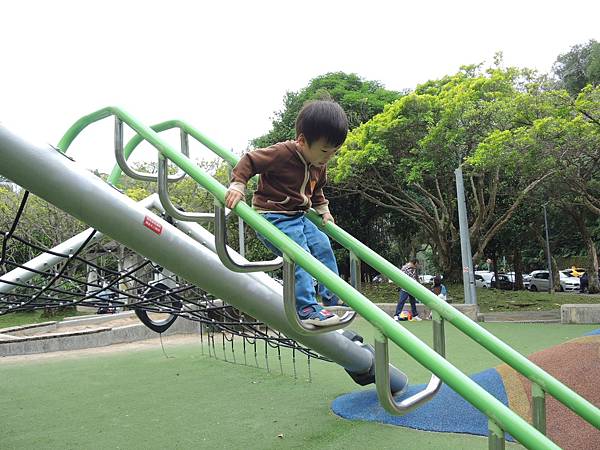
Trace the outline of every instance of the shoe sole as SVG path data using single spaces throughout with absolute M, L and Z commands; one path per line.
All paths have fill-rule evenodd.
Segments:
M 302 323 L 307 324 L 318 326 L 327 326 L 331 325 L 338 324 L 340 321 L 339 317 L 336 315 L 333 317 L 331 317 L 324 320 L 320 320 L 317 318 L 301 319 Z
M 327 309 L 332 309 L 336 311 L 348 311 L 352 310 L 352 308 L 346 305 L 339 305 L 341 306 L 335 305 L 327 305 L 323 304 L 323 307 Z

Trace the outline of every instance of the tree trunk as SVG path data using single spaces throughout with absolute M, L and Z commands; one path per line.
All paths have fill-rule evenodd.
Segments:
M 494 276 L 494 280 L 491 284 L 490 287 L 494 288 L 498 288 L 499 285 L 498 280 L 498 273 L 497 260 L 497 256 L 495 252 L 492 257 L 491 256 L 493 267 Z
M 588 256 L 589 266 L 586 268 L 588 272 L 588 293 L 596 293 L 599 291 L 598 274 L 599 265 L 597 249 L 583 217 L 579 211 L 573 208 L 567 208 L 576 225 L 580 233 L 583 242 L 586 247 Z
M 514 290 L 524 290 L 523 281 L 523 269 L 522 256 L 521 252 L 520 247 L 515 247 L 513 251 L 513 257 L 514 279 Z
M 556 267 L 557 267 L 556 261 L 555 261 L 554 257 L 551 257 L 551 266 L 550 270 L 552 271 L 553 280 L 553 284 L 550 288 L 550 292 L 551 294 L 555 293 L 556 289 L 560 289 L 560 282 Z M 533 234 L 538 242 L 544 250 L 545 259 L 548 260 L 548 255 L 545 239 L 537 230 L 538 229 L 534 227 Z
M 551 291 L 551 293 L 555 293 L 557 291 L 561 291 L 560 278 L 560 276 L 556 259 L 552 255 L 551 260 L 551 267 L 553 279 L 553 285 Z

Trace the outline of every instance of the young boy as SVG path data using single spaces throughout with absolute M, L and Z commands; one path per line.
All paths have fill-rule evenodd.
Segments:
M 324 224 L 334 220 L 328 209 L 328 201 L 322 192 L 326 181 L 326 165 L 343 143 L 348 131 L 348 122 L 345 112 L 337 103 L 330 101 L 313 101 L 303 107 L 296 120 L 296 140 L 279 143 L 265 149 L 257 149 L 244 155 L 233 170 L 231 183 L 225 198 L 226 206 L 231 209 L 244 197 L 246 184 L 256 174 L 260 174 L 258 187 L 253 196 L 253 207 L 270 222 L 310 253 L 332 271 L 338 275 L 337 265 L 328 237 L 304 216 L 311 206 L 321 215 Z M 320 326 L 332 325 L 339 322 L 338 316 L 323 308 L 317 303 L 312 276 L 297 264 L 295 274 L 296 307 L 300 318 L 304 323 Z M 319 285 L 319 293 L 325 306 L 334 306 L 342 302 L 324 286 Z M 281 255 L 280 251 L 259 234 L 259 239 L 274 253 Z

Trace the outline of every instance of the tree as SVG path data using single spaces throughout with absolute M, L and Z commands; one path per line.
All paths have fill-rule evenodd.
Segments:
M 457 74 L 424 84 L 385 108 L 384 112 L 378 115 L 352 132 L 340 152 L 332 172 L 336 182 L 343 182 L 350 190 L 412 222 L 423 232 L 438 258 L 437 265 L 447 274 L 459 275 L 457 244 L 458 240 L 454 170 L 474 154 L 482 142 L 496 131 L 510 130 L 523 120 L 523 114 L 515 104 L 518 95 L 531 95 L 526 91 L 535 80 L 534 74 L 527 70 L 491 68 L 484 71 L 478 66 L 463 67 Z M 539 169 L 529 173 L 513 172 L 513 177 L 505 178 L 502 166 L 480 170 L 476 165 L 466 165 L 466 177 L 472 218 L 471 237 L 477 255 L 481 254 L 492 238 L 508 221 L 526 196 L 547 174 Z
M 253 140 L 252 145 L 256 147 L 266 147 L 275 143 L 295 138 L 295 120 L 300 110 L 307 101 L 318 99 L 333 99 L 343 107 L 349 119 L 349 128 L 352 129 L 384 110 L 385 105 L 399 98 L 401 94 L 384 88 L 381 84 L 375 81 L 364 80 L 357 75 L 336 72 L 322 75 L 311 80 L 307 86 L 297 92 L 289 92 L 285 94 L 283 110 L 276 112 L 272 130 L 266 134 Z M 334 186 L 326 185 L 325 195 L 332 201 L 330 207 L 336 219 L 346 230 L 369 246 L 381 252 L 387 259 L 396 260 L 402 258 L 396 251 L 404 247 L 393 244 L 398 242 L 398 235 L 395 222 L 389 219 L 389 213 L 373 205 L 356 195 L 348 195 L 343 185 Z M 337 255 L 342 275 L 348 275 L 347 256 L 338 250 Z M 262 244 L 255 246 L 250 244 L 252 248 L 261 248 Z
M 577 95 L 586 85 L 590 84 L 597 87 L 600 83 L 600 43 L 592 39 L 586 44 L 581 44 L 573 46 L 567 53 L 559 55 L 553 67 L 553 71 L 559 79 L 562 86 L 565 89 L 572 95 Z
M 580 237 L 589 259 L 587 265 L 593 272 L 590 277 L 590 291 L 598 290 L 598 283 L 595 275 L 598 271 L 598 260 L 596 247 L 590 227 L 594 217 L 600 217 L 600 178 L 598 174 L 600 167 L 600 110 L 596 100 L 600 97 L 600 88 L 587 85 L 575 100 L 564 90 L 547 91 L 537 97 L 537 107 L 529 110 L 538 112 L 513 129 L 493 132 L 479 147 L 478 152 L 472 160 L 474 164 L 488 168 L 501 166 L 513 173 L 529 172 L 540 169 L 550 175 L 544 188 L 547 199 L 552 199 L 554 206 L 571 217 L 571 226 Z M 573 241 L 566 241 L 559 245 L 566 252 Z M 580 242 L 571 252 L 575 253 L 582 247 Z M 593 216 L 585 214 L 586 208 Z
M 334 72 L 325 74 L 312 79 L 306 87 L 297 92 L 287 92 L 284 97 L 284 109 L 275 113 L 275 117 L 272 123 L 273 127 L 268 133 L 251 141 L 253 146 L 263 148 L 281 142 L 295 138 L 295 120 L 300 110 L 307 101 L 319 99 L 333 99 L 343 107 L 348 116 L 350 129 L 354 128 L 383 110 L 385 105 L 395 100 L 400 96 L 398 92 L 387 90 L 377 81 L 362 80 L 357 74 L 348 74 L 341 72 Z

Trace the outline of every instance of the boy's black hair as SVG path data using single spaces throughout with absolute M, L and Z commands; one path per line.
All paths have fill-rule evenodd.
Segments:
M 346 114 L 339 104 L 332 101 L 327 101 L 320 100 L 316 101 L 312 101 L 304 105 L 297 117 L 295 125 L 296 129 L 296 136 L 303 134 L 309 147 L 314 142 L 321 138 L 325 138 L 327 143 L 335 147 L 341 146 L 346 138 L 348 131 L 348 122 Z

